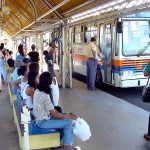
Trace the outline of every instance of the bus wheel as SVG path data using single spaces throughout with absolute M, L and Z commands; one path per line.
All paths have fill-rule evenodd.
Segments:
M 96 87 L 101 87 L 103 83 L 101 70 L 97 70 L 96 75 Z

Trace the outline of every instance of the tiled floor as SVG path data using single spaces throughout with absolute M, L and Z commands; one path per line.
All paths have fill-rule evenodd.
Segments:
M 150 150 L 150 142 L 143 139 L 143 134 L 147 132 L 147 128 L 148 120 L 149 113 L 133 105 L 128 103 L 123 100 L 119 99 L 99 90 L 95 91 L 88 91 L 85 84 L 76 80 L 73 80 L 73 89 L 60 89 L 60 100 L 59 104 L 63 107 L 63 112 L 72 112 L 83 118 L 87 121 L 91 128 L 92 136 L 88 141 L 82 142 L 76 139 L 74 145 L 80 146 L 82 150 Z M 7 87 L 3 85 L 3 89 L 0 95 L 0 118 L 1 122 L 0 131 L 1 131 L 0 136 L 0 147 L 4 150 L 18 150 L 18 136 L 16 130 L 16 128 L 13 123 L 13 119 L 12 108 L 9 103 L 8 96 Z

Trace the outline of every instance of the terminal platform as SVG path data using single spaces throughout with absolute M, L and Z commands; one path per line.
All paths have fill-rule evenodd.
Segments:
M 82 150 L 150 150 L 150 141 L 146 141 L 143 136 L 147 131 L 149 112 L 148 112 L 125 101 L 121 99 L 115 97 L 100 90 L 92 91 L 88 91 L 86 88 L 86 84 L 77 80 L 73 79 L 73 88 L 60 89 L 60 100 L 59 105 L 62 106 L 64 112 L 71 112 L 76 114 L 80 117 L 86 120 L 90 126 L 92 134 L 92 136 L 87 142 L 82 142 L 75 138 L 74 146 L 80 146 Z M 0 94 L 0 118 L 1 122 L 0 129 L 1 134 L 0 135 L 0 149 L 7 150 L 19 150 L 19 144 L 17 130 L 14 124 L 12 107 L 10 104 L 7 86 L 3 85 L 3 88 Z

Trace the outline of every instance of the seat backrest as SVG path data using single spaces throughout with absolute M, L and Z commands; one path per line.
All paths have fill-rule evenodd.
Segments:
M 55 129 L 50 128 L 46 129 L 40 128 L 35 125 L 35 122 L 32 118 L 31 116 L 31 123 L 29 125 L 29 132 L 30 136 L 32 134 L 41 134 L 52 133 L 59 132 Z

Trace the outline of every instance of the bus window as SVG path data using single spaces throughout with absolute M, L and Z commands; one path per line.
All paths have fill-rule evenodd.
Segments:
M 100 24 L 100 47 L 103 52 L 104 50 L 104 24 Z
M 97 37 L 97 24 L 96 23 L 92 23 L 92 24 L 85 25 L 85 36 L 86 42 L 90 42 L 92 36 L 93 37 Z
M 83 28 L 83 26 L 76 26 L 78 27 L 74 27 L 73 35 L 74 33 L 73 38 L 73 42 L 76 43 L 83 43 L 84 41 Z
M 140 20 L 136 21 L 132 20 L 124 20 L 123 23 L 123 54 L 124 56 L 139 55 L 141 53 L 143 55 L 145 55 L 150 54 L 150 48 L 149 44 L 150 40 L 150 26 L 149 21 Z

